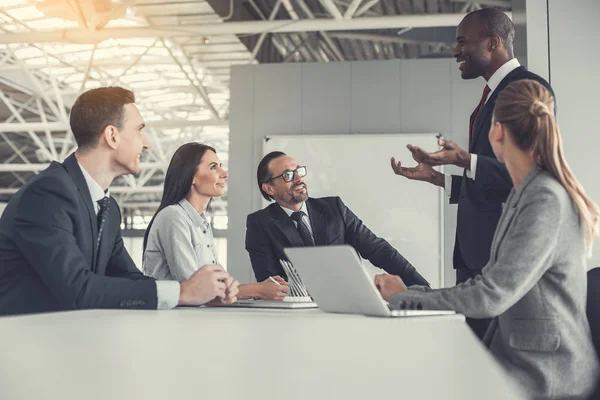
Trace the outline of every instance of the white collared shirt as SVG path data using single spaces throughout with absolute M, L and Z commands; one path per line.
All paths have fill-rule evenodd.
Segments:
M 212 230 L 205 213 L 200 213 L 184 198 L 176 204 L 167 206 L 156 215 L 148 236 L 147 243 L 143 258 L 143 270 L 145 274 L 159 280 L 174 280 L 182 282 L 190 278 L 194 273 L 205 265 L 218 264 L 218 258 Z
M 177 306 L 179 302 L 180 288 L 179 282 L 173 281 L 156 281 L 157 297 L 158 302 L 157 309 L 171 309 Z M 97 202 L 106 196 L 111 196 L 108 190 L 105 192 L 100 185 L 78 161 L 78 164 L 82 172 L 92 199 L 96 215 L 99 213 L 100 206 Z
M 519 62 L 515 57 L 501 66 L 490 78 L 487 82 L 487 86 L 491 89 L 486 99 L 486 103 L 502 81 L 507 75 L 520 66 Z M 471 154 L 470 169 L 466 171 L 466 176 L 471 179 L 475 180 L 476 176 L 477 160 L 477 154 Z M 452 178 L 450 174 L 445 174 L 445 184 L 444 188 L 449 198 L 451 196 Z
M 487 86 L 490 88 L 490 92 L 487 97 L 486 102 L 497 88 L 501 82 L 507 75 L 520 66 L 519 62 L 515 57 L 501 66 L 490 78 L 487 82 Z
M 105 192 L 100 185 L 87 171 L 78 161 L 78 164 L 81 170 L 87 185 L 89 191 L 91 196 L 92 202 L 94 206 L 96 215 L 98 214 L 100 206 L 98 202 L 105 197 L 110 197 L 110 194 L 108 188 Z
M 308 211 L 306 204 L 306 202 L 303 202 L 302 206 L 299 211 L 303 211 L 305 214 L 302 218 L 303 221 L 307 226 L 310 232 L 314 239 L 314 235 L 310 221 Z M 285 211 L 287 215 L 291 218 L 292 213 L 296 212 L 280 205 L 281 208 Z M 292 219 L 293 222 L 296 227 L 298 223 L 294 220 Z

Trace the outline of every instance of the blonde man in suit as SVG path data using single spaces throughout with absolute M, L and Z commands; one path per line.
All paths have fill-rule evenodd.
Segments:
M 488 138 L 498 159 L 506 164 L 514 186 L 506 202 L 492 242 L 490 259 L 480 275 L 454 287 L 436 290 L 415 286 L 409 288 L 396 276 L 377 276 L 374 282 L 393 308 L 452 309 L 470 318 L 494 318 L 483 340 L 499 361 L 533 399 L 585 399 L 593 390 L 600 372 L 599 362 L 593 346 L 586 311 L 586 255 L 590 253 L 600 214 L 598 207 L 585 193 L 564 159 L 560 134 L 554 118 L 554 98 L 548 90 L 534 80 L 520 80 L 509 85 L 498 95 Z

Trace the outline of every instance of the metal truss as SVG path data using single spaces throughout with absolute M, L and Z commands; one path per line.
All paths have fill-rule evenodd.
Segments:
M 69 126 L 68 118 L 69 108 L 78 94 L 93 87 L 115 85 L 126 87 L 135 92 L 137 105 L 146 121 L 146 134 L 152 147 L 143 156 L 140 175 L 121 177 L 111 187 L 111 192 L 124 207 L 133 207 L 146 213 L 153 211 L 139 204 L 155 204 L 160 200 L 163 178 L 172 154 L 181 144 L 192 141 L 205 142 L 215 146 L 225 166 L 228 160 L 228 123 L 229 87 L 223 76 L 211 73 L 216 69 L 207 68 L 198 57 L 191 56 L 187 49 L 206 44 L 206 38 L 164 39 L 112 39 L 92 44 L 40 44 L 40 33 L 27 18 L 19 18 L 15 11 L 22 7 L 17 0 L 14 7 L 0 5 L 0 38 L 15 31 L 35 35 L 37 39 L 27 42 L 0 45 L 0 169 L 1 195 L 12 195 L 30 176 L 44 169 L 50 161 L 61 161 L 76 148 Z M 152 25 L 148 21 L 134 14 L 122 20 L 123 24 Z M 226 197 L 212 202 L 213 213 L 226 214 Z M 90 31 L 101 31 L 111 18 L 105 14 Z M 134 1 L 124 1 L 112 11 L 116 16 L 132 5 Z M 236 43 L 237 37 L 215 38 L 212 43 Z M 245 51 L 245 60 L 250 59 L 250 53 L 238 42 L 240 51 Z
M 76 148 L 68 123 L 69 109 L 76 97 L 85 90 L 98 86 L 119 85 L 135 91 L 138 106 L 146 122 L 146 131 L 151 147 L 143 156 L 141 175 L 120 177 L 110 189 L 123 206 L 148 214 L 160 199 L 164 174 L 174 150 L 184 142 L 199 141 L 214 145 L 226 168 L 228 164 L 229 73 L 232 65 L 254 63 L 265 40 L 270 40 L 283 61 L 314 61 L 321 62 L 384 58 L 383 52 L 394 57 L 394 46 L 417 45 L 434 52 L 440 52 L 448 43 L 419 41 L 400 35 L 414 28 L 456 26 L 467 11 L 483 4 L 501 4 L 508 7 L 509 1 L 495 0 L 466 1 L 448 0 L 444 10 L 463 8 L 461 12 L 382 15 L 389 4 L 389 0 L 291 0 L 230 2 L 229 15 L 220 18 L 207 0 L 103 0 L 0 0 L 0 194 L 5 200 L 31 177 L 54 160 L 61 161 Z M 263 20 L 233 20 L 233 5 L 243 3 Z M 226 215 L 226 200 L 226 196 L 211 202 L 215 214 Z M 258 35 L 258 40 L 249 51 L 237 35 Z M 394 37 L 380 32 L 386 29 L 401 29 Z M 373 43 L 374 49 L 356 47 L 353 43 Z M 403 47 L 399 47 L 396 52 L 405 55 Z

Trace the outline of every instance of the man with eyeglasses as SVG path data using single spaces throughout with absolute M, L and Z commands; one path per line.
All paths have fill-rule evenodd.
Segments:
M 257 280 L 262 281 L 272 276 L 286 276 L 278 260 L 288 260 L 283 249 L 287 247 L 316 246 L 349 244 L 354 247 L 363 258 L 367 259 L 375 266 L 383 269 L 388 273 L 400 276 L 406 285 L 430 285 L 408 261 L 386 241 L 372 233 L 352 211 L 347 208 L 339 197 L 309 198 L 305 178 L 308 168 L 299 165 L 294 159 L 279 151 L 268 153 L 260 162 L 257 171 L 257 180 L 260 191 L 264 198 L 275 203 L 247 216 L 246 249 L 249 253 L 253 269 Z

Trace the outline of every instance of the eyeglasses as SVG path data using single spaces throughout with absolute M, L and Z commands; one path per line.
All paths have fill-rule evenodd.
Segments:
M 305 166 L 300 166 L 293 170 L 288 170 L 277 176 L 270 178 L 265 182 L 269 182 L 273 180 L 281 177 L 285 182 L 290 182 L 294 179 L 294 175 L 296 174 L 300 177 L 302 177 L 306 176 L 307 171 Z

